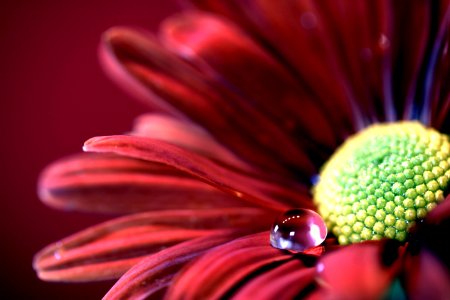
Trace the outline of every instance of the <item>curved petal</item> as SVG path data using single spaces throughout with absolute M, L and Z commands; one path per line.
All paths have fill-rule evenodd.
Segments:
M 248 16 L 244 10 L 242 6 L 244 1 L 236 1 L 200 0 L 190 0 L 189 3 L 193 4 L 194 8 L 203 10 L 204 11 L 212 12 L 216 14 L 224 16 L 228 19 L 239 25 L 240 28 L 242 28 L 252 36 L 259 41 L 265 41 L 261 33 L 255 25 L 252 16 Z M 260 43 L 265 45 L 265 42 Z
M 121 62 L 121 56 L 111 44 L 109 39 L 113 39 L 115 35 L 121 35 L 121 28 L 112 28 L 105 33 L 98 51 L 101 65 L 112 80 L 127 92 L 151 107 L 154 110 L 178 117 L 183 119 L 184 115 L 179 111 L 143 85 L 133 76 Z M 164 51 L 152 43 L 151 46 L 136 43 L 138 51 L 143 51 L 147 52 L 147 55 L 154 57 L 155 61 L 163 61 L 164 56 L 160 53 Z M 126 47 L 125 42 L 119 45 Z
M 352 132 L 356 128 L 363 126 L 365 121 L 362 117 L 351 90 L 349 82 L 345 80 L 345 75 L 337 64 L 336 54 L 328 36 L 324 33 L 325 29 L 323 20 L 318 13 L 315 1 L 281 1 L 259 0 L 257 1 L 241 1 L 237 6 L 243 10 L 248 19 L 252 21 L 258 32 L 269 45 L 271 49 L 289 65 L 297 78 L 321 105 L 323 110 L 333 107 L 333 114 L 329 116 L 331 123 L 340 128 L 340 138 L 344 137 L 345 133 Z
M 83 246 L 68 250 L 58 244 L 53 245 L 49 248 L 45 250 L 48 254 L 44 255 L 38 254 L 34 266 L 40 279 L 48 281 L 68 281 L 72 282 L 95 281 L 114 279 L 118 278 L 145 256 L 158 251 L 166 247 L 199 237 L 214 233 L 206 230 L 187 230 L 168 228 L 151 227 L 134 228 L 131 230 L 126 230 L 104 240 L 93 242 Z
M 39 196 L 46 204 L 60 209 L 110 213 L 127 213 L 151 210 L 194 208 L 213 208 L 239 206 L 249 206 L 238 198 L 229 195 L 184 173 L 165 165 L 108 154 L 83 154 L 69 157 L 58 161 L 48 166 L 40 176 L 39 185 Z
M 228 296 L 232 293 L 232 289 L 242 284 L 245 278 L 260 268 L 288 260 L 291 256 L 283 253 L 271 247 L 268 242 L 268 232 L 264 232 L 239 239 L 219 247 L 209 252 L 196 261 L 181 273 L 169 289 L 166 296 L 167 299 L 219 299 Z
M 46 247 L 35 256 L 34 267 L 41 279 L 53 281 L 82 281 L 103 280 L 117 278 L 144 257 L 168 247 L 193 239 L 213 235 L 234 228 L 244 228 L 249 232 L 268 228 L 266 223 L 261 221 L 270 218 L 266 213 L 254 209 L 235 208 L 213 210 L 195 211 L 191 210 L 152 212 L 133 215 L 110 221 L 87 229 Z
M 307 287 L 314 282 L 315 272 L 315 268 L 307 267 L 299 260 L 292 260 L 267 272 L 253 279 L 247 284 L 240 289 L 233 295 L 233 299 L 237 300 L 256 299 L 264 300 L 277 299 L 290 299 L 299 298 L 301 293 L 307 290 Z
M 299 207 L 313 206 L 305 190 L 299 190 L 298 194 L 285 190 L 278 186 L 250 178 L 222 167 L 200 156 L 164 142 L 140 137 L 122 136 L 110 136 L 93 138 L 87 141 L 84 147 L 85 151 L 98 152 L 112 152 L 118 154 L 141 159 L 148 161 L 162 163 L 176 168 L 200 179 L 232 195 L 255 204 L 275 210 L 284 211 L 291 205 Z M 296 200 L 291 198 L 296 196 Z
M 340 117 L 352 115 L 356 116 L 355 124 L 365 124 L 379 120 L 393 121 L 397 119 L 418 119 L 427 124 L 431 122 L 438 128 L 442 127 L 449 108 L 448 103 L 449 90 L 445 80 L 448 76 L 449 7 L 449 1 L 440 1 L 436 3 L 428 1 L 358 1 L 357 3 L 342 1 L 317 2 L 309 0 L 295 2 L 262 0 L 252 1 L 238 1 L 190 0 L 199 8 L 221 14 L 232 20 L 261 41 L 289 64 L 294 66 L 299 79 L 305 81 L 317 95 L 317 99 L 325 105 L 333 99 Z M 324 86 L 329 88 L 325 91 L 320 89 Z
M 239 236 L 242 232 L 227 232 L 222 234 L 218 234 L 202 238 L 195 239 L 164 250 L 145 259 L 128 271 L 112 288 L 105 296 L 104 299 L 161 299 L 158 293 L 167 288 L 172 282 L 173 278 L 183 266 L 208 250 L 214 247 L 227 242 Z
M 330 253 L 322 257 L 317 265 L 318 277 L 318 281 L 322 288 L 322 296 L 340 299 L 379 299 L 386 291 L 394 277 L 398 274 L 400 266 L 400 260 L 389 260 L 388 264 L 382 260 L 382 243 L 378 242 L 366 242 L 345 247 Z M 397 258 L 399 253 L 394 253 Z
M 105 48 L 110 50 L 104 52 L 104 56 L 116 60 L 131 77 L 150 92 L 160 101 L 165 101 L 180 112 L 205 128 L 215 137 L 228 147 L 245 159 L 263 168 L 282 173 L 290 172 L 289 168 L 296 168 L 296 172 L 302 173 L 309 176 L 316 170 L 302 149 L 296 146 L 287 134 L 279 127 L 245 101 L 239 100 L 229 89 L 219 86 L 204 76 L 197 70 L 163 48 L 152 38 L 140 32 L 122 28 L 114 28 L 106 33 L 104 39 Z
M 163 23 L 161 33 L 163 42 L 166 47 L 193 64 L 211 79 L 243 95 L 245 101 L 251 102 L 254 107 L 262 112 L 280 126 L 301 146 L 308 147 L 309 143 L 331 147 L 335 147 L 336 143 L 334 130 L 328 122 L 326 110 L 320 110 L 314 100 L 301 89 L 297 85 L 294 78 L 271 56 L 245 34 L 228 22 L 217 17 L 197 12 L 186 12 L 168 19 Z M 273 106 L 275 98 L 278 105 Z
M 132 134 L 139 136 L 143 136 L 168 142 L 212 159 L 217 162 L 226 164 L 247 172 L 254 171 L 248 164 L 241 160 L 215 140 L 207 131 L 191 122 L 185 120 L 181 120 L 160 114 L 145 114 L 136 119 Z

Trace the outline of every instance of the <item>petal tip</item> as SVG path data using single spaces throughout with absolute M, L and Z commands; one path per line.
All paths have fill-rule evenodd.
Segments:
M 108 138 L 107 136 L 101 136 L 97 137 L 94 137 L 87 140 L 82 147 L 82 150 L 85 152 L 90 152 L 94 151 L 94 147 L 100 143 Z

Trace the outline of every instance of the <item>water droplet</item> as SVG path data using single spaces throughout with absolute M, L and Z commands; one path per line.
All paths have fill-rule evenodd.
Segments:
M 317 25 L 317 18 L 314 13 L 308 12 L 306 12 L 302 14 L 300 18 L 300 22 L 303 28 L 306 29 L 312 29 L 316 27 Z
M 53 255 L 56 260 L 60 260 L 62 257 L 64 249 L 62 248 L 63 246 L 61 242 L 57 242 L 56 245 L 56 249 L 53 253 Z
M 281 215 L 275 220 L 270 233 L 270 242 L 273 247 L 280 249 L 288 250 L 294 252 L 301 252 L 319 245 L 325 240 L 327 233 L 326 225 L 320 215 L 311 210 L 305 209 L 294 209 L 286 212 Z
M 57 260 L 60 260 L 61 259 L 61 255 L 60 251 L 56 250 L 58 251 L 55 251 L 53 255 L 55 256 L 53 257 Z
M 381 50 L 387 50 L 390 46 L 390 41 L 386 35 L 382 34 L 381 33 L 378 42 L 378 44 Z

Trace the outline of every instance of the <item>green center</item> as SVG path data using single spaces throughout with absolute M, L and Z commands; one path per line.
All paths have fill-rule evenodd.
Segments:
M 418 220 L 422 219 L 444 198 L 450 178 L 450 140 L 448 136 L 415 122 L 401 122 L 374 125 L 349 138 L 333 155 L 322 168 L 319 181 L 313 189 L 314 200 L 330 231 L 336 235 L 340 244 L 346 244 L 369 240 L 377 240 L 385 237 L 402 241 L 406 240 L 408 229 Z

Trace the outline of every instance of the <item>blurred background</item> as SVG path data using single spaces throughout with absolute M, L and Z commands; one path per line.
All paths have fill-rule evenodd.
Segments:
M 1 214 L 0 220 L 1 236 L 1 282 L 3 299 L 100 299 L 113 283 L 79 284 L 46 283 L 38 280 L 31 266 L 33 254 L 48 244 L 86 227 L 107 219 L 103 216 L 55 211 L 43 205 L 36 196 L 36 181 L 40 172 L 48 163 L 69 154 L 79 152 L 84 141 L 92 136 L 118 134 L 129 130 L 134 117 L 143 112 L 145 108 L 118 89 L 103 73 L 98 63 L 97 48 L 101 33 L 113 25 L 126 25 L 139 26 L 155 31 L 159 22 L 180 7 L 176 0 L 105 0 L 89 1 L 85 0 L 71 1 L 45 0 L 38 1 L 2 0 L 0 4 L 0 74 L 1 96 L 0 102 L 1 158 L 0 202 Z

